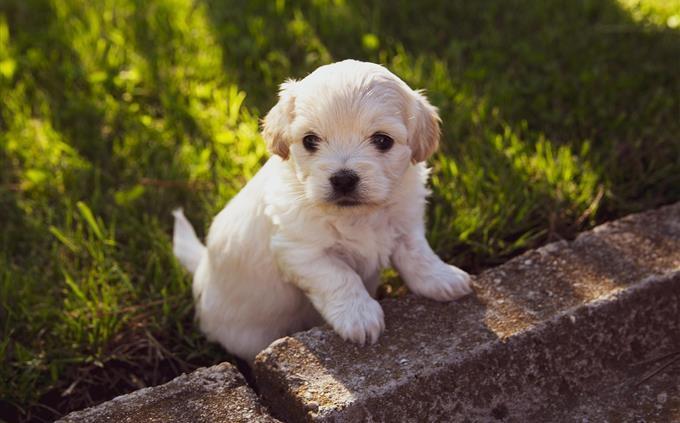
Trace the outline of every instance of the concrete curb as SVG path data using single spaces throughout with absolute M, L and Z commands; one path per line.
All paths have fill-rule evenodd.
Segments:
M 364 349 L 341 341 L 329 328 L 319 328 L 274 342 L 256 359 L 255 374 L 263 398 L 275 415 L 287 421 L 531 421 L 552 415 L 566 421 L 569 412 L 585 399 L 607 389 L 611 381 L 624 380 L 630 375 L 631 364 L 680 347 L 680 203 L 603 225 L 578 237 L 574 242 L 552 244 L 525 254 L 476 278 L 476 295 L 453 304 L 439 304 L 413 297 L 383 302 L 388 329 L 378 344 Z M 674 397 L 654 412 L 659 416 L 680 416 L 680 402 Z
M 223 363 L 212 367 L 199 369 L 189 374 L 182 375 L 163 385 L 142 389 L 90 408 L 69 414 L 59 421 L 71 423 L 90 422 L 111 422 L 115 423 L 128 422 L 244 422 L 278 422 L 269 416 L 264 408 L 260 405 L 256 395 L 247 385 L 241 374 L 230 363 Z

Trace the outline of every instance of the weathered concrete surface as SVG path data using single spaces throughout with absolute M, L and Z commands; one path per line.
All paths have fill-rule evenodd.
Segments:
M 66 422 L 180 422 L 197 423 L 206 422 L 276 422 L 259 403 L 257 397 L 234 366 L 226 362 L 212 367 L 199 369 L 189 374 L 182 375 L 163 385 L 142 389 L 91 408 L 69 414 L 59 421 Z
M 611 374 L 595 385 L 587 385 L 569 401 L 549 403 L 539 412 L 529 416 L 525 421 L 538 422 L 635 422 L 658 423 L 680 422 L 680 349 L 670 353 L 662 351 L 651 352 L 646 360 L 631 364 L 627 371 Z M 664 371 L 654 374 L 663 367 Z
M 475 281 L 475 295 L 450 304 L 441 304 L 412 296 L 383 302 L 387 328 L 377 345 L 360 347 L 344 342 L 328 328 L 317 328 L 276 342 L 256 358 L 255 375 L 264 400 L 276 416 L 288 421 L 531 421 L 543 415 L 565 420 L 589 417 L 582 412 L 595 393 L 607 392 L 613 382 L 626 379 L 632 364 L 648 358 L 652 351 L 680 351 L 680 203 L 654 211 L 632 216 L 600 226 L 569 243 L 559 242 L 527 253 L 480 275 Z M 661 404 L 660 416 L 677 415 L 677 389 L 665 393 L 674 396 Z M 606 412 L 604 404 L 602 410 L 592 409 L 593 421 Z

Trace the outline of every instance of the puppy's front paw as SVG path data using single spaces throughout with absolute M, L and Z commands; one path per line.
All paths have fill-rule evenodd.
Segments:
M 384 329 L 384 315 L 381 307 L 378 302 L 368 296 L 367 298 L 349 300 L 336 309 L 329 321 L 334 330 L 344 339 L 363 345 L 367 342 L 371 344 L 375 343 Z
M 436 266 L 432 271 L 420 276 L 417 280 L 409 282 L 408 286 L 414 293 L 438 301 L 451 301 L 469 294 L 472 292 L 470 276 L 464 271 L 454 266 L 449 265 L 445 263 Z

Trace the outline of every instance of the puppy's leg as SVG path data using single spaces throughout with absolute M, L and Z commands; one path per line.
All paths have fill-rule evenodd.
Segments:
M 384 320 L 383 311 L 378 302 L 371 298 L 358 274 L 343 261 L 327 253 L 289 244 L 285 247 L 278 249 L 277 256 L 281 268 L 289 281 L 300 288 L 323 317 L 343 339 L 361 344 L 374 343 L 384 329 Z
M 470 276 L 462 270 L 454 266 L 446 264 L 433 252 L 421 231 L 416 231 L 403 235 L 398 241 L 391 258 L 393 264 L 403 278 L 410 290 L 419 295 L 439 301 L 450 301 L 471 293 Z

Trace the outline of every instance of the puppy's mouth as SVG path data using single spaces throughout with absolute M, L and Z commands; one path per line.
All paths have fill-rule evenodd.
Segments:
M 343 200 L 335 201 L 335 204 L 341 207 L 353 207 L 358 206 L 362 204 L 362 202 L 356 200 L 346 199 L 347 200 Z
M 333 204 L 339 207 L 344 208 L 348 208 L 360 206 L 365 203 L 361 199 L 355 196 L 332 196 L 328 201 Z

